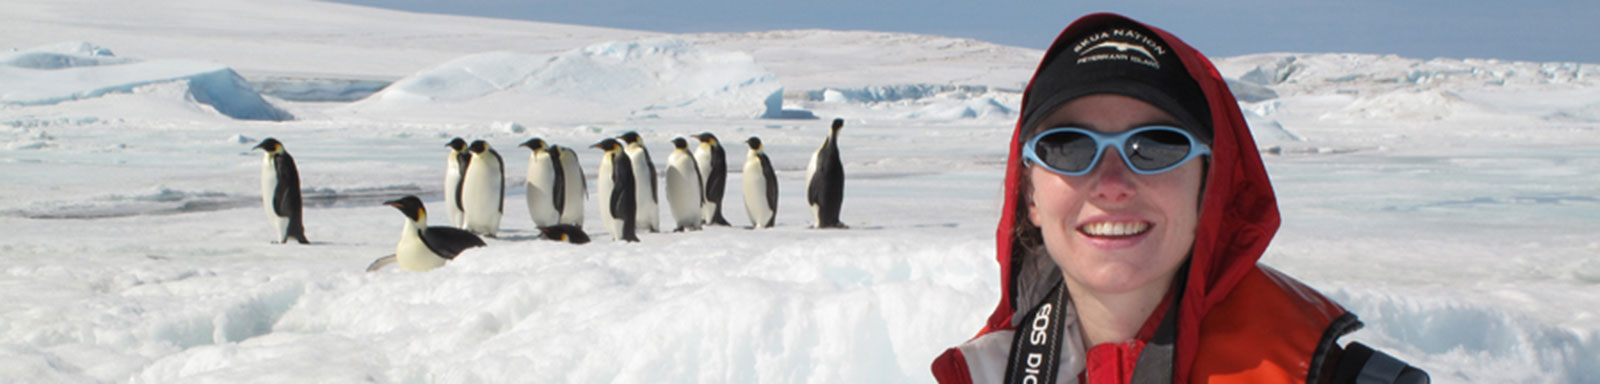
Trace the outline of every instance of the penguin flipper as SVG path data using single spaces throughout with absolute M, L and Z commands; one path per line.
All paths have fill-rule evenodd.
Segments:
M 397 256 L 394 254 L 390 254 L 379 258 L 375 260 L 366 268 L 366 272 L 374 272 L 382 269 L 391 264 L 395 264 L 397 261 Z
M 304 228 L 302 218 L 302 199 L 297 168 L 292 157 L 286 152 L 278 155 L 276 171 L 279 182 L 274 191 L 274 211 L 279 217 L 288 217 L 288 223 L 284 238 L 280 239 L 280 243 L 287 243 L 289 238 L 294 238 L 299 244 L 310 244 L 304 233 Z
M 691 154 L 686 157 L 689 163 L 688 168 L 689 172 L 693 172 L 695 176 L 694 180 L 705 180 L 705 175 L 700 174 L 698 161 Z M 698 202 L 696 205 L 697 209 L 706 203 L 706 192 L 703 188 L 697 198 Z
M 824 157 L 819 156 L 816 160 L 814 165 L 815 169 L 807 183 L 807 202 L 811 205 L 822 205 L 826 198 L 825 192 L 828 176 L 833 170 L 829 161 Z M 819 151 L 827 151 L 826 146 Z
M 490 148 L 488 152 L 492 154 L 495 158 L 500 171 L 500 185 L 497 212 L 504 213 L 505 179 L 505 171 L 503 158 L 497 152 Z
M 461 229 L 448 227 L 434 226 L 424 230 L 421 237 L 425 245 L 436 254 L 446 259 L 454 259 L 458 254 L 467 249 L 477 247 L 486 246 L 485 242 L 476 235 Z
M 708 200 L 720 203 L 721 202 L 725 191 L 727 170 L 725 153 L 720 146 L 713 146 L 711 153 L 711 175 L 708 175 L 706 188 L 709 190 L 706 194 Z
M 294 207 L 290 207 L 291 199 L 298 207 L 299 193 L 299 186 L 298 173 L 292 157 L 285 152 L 275 156 L 277 185 L 274 190 L 273 203 L 274 212 L 281 217 L 290 217 Z
M 565 184 L 564 165 L 561 160 L 561 153 L 557 147 L 552 146 L 546 149 L 551 162 L 551 166 L 553 170 L 554 180 L 551 187 L 552 198 L 552 202 L 559 221 L 559 217 L 564 214 L 565 206 Z
M 651 201 L 659 202 L 657 191 L 658 187 L 657 182 L 657 170 L 655 166 L 648 156 L 648 150 L 642 153 L 646 156 L 645 163 L 649 170 L 650 191 L 651 195 L 650 197 Z
M 457 179 L 454 189 L 456 198 L 454 202 L 457 211 L 465 211 L 461 198 L 464 187 L 465 177 L 471 158 L 470 153 L 462 150 L 457 156 L 458 171 L 460 176 Z
M 768 228 L 774 224 L 778 205 L 778 184 L 774 168 L 769 158 L 764 152 L 759 155 L 762 166 L 762 171 L 766 181 L 767 186 L 766 191 L 767 202 L 773 213 L 767 224 Z

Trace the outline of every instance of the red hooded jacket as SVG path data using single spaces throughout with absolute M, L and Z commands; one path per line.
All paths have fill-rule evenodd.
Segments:
M 1172 49 L 1203 92 L 1214 132 L 1205 186 L 1192 254 L 1177 308 L 1176 347 L 1169 367 L 1138 367 L 1142 369 L 1170 369 L 1174 382 L 1315 382 L 1324 375 L 1329 356 L 1339 351 L 1334 339 L 1359 327 L 1359 322 L 1338 305 L 1286 275 L 1257 264 L 1281 221 L 1272 187 L 1258 151 L 1236 101 L 1223 78 L 1207 58 L 1166 31 L 1146 26 Z M 932 364 L 936 378 L 945 383 L 998 381 L 994 377 L 996 357 L 1003 365 L 1011 337 L 994 334 L 1015 330 L 1014 314 L 1028 311 L 1037 303 L 1018 303 L 1019 297 L 1035 297 L 1014 292 L 1016 275 L 1013 261 L 1014 233 L 1022 200 L 1022 181 L 1026 174 L 1021 155 L 1023 125 L 1020 120 L 1011 141 L 1005 180 L 1007 191 L 996 237 L 1003 284 L 1001 300 L 979 334 L 962 346 L 949 349 Z M 1110 22 L 1135 22 L 1118 15 L 1101 13 L 1085 16 L 1067 27 L 1046 54 L 1046 61 L 1072 45 L 1067 39 Z M 1089 367 L 1135 367 L 1138 357 L 1137 347 L 1129 353 L 1092 353 L 1084 357 Z M 1107 378 L 1089 371 L 1087 381 L 1127 381 L 1126 372 Z M 1032 93 L 1039 78 L 1037 72 L 1024 95 L 1023 106 L 1027 106 Z M 1060 378 L 1078 377 L 1079 372 L 1062 371 Z

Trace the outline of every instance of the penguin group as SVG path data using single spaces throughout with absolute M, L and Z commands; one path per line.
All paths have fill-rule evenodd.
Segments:
M 699 231 L 705 226 L 732 226 L 722 213 L 728 168 L 726 152 L 717 136 L 710 132 L 675 137 L 666 160 L 663 194 L 658 194 L 657 169 L 640 133 L 629 131 L 588 146 L 602 152 L 596 176 L 598 207 L 603 227 L 614 241 L 639 242 L 638 231 L 661 232 L 659 196 L 664 195 L 673 232 Z M 504 214 L 507 172 L 504 159 L 485 139 L 470 141 L 457 137 L 444 144 L 448 149 L 443 190 L 449 226 L 429 226 L 423 201 L 413 194 L 383 203 L 403 213 L 402 232 L 393 253 L 371 263 L 369 272 L 393 263 L 406 270 L 426 271 L 443 265 L 468 249 L 487 245 L 483 238 L 497 238 Z M 530 151 L 524 184 L 528 214 L 543 239 L 579 244 L 591 241 L 583 228 L 585 200 L 588 196 L 587 180 L 575 150 L 535 137 L 517 145 Z M 265 152 L 262 167 L 262 202 L 277 233 L 273 243 L 287 243 L 290 238 L 307 245 L 303 220 L 298 169 L 280 141 L 267 137 L 254 148 Z M 811 228 L 848 228 L 840 219 L 845 178 L 837 139 L 845 121 L 835 118 L 825 139 L 812 155 L 806 169 L 806 199 L 812 215 Z M 744 140 L 747 147 L 741 189 L 751 230 L 775 227 L 779 193 L 776 168 L 758 136 Z

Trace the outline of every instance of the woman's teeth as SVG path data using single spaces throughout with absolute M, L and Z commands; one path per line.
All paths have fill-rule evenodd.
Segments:
M 1101 237 L 1111 237 L 1130 236 L 1140 234 L 1148 230 L 1151 225 L 1146 222 L 1097 222 L 1083 225 L 1080 230 L 1087 235 Z

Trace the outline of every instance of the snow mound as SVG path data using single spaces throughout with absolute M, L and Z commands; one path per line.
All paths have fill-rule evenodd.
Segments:
M 1588 330 L 1565 328 L 1531 320 L 1522 315 L 1498 309 L 1460 303 L 1419 300 L 1392 293 L 1361 290 L 1336 290 L 1329 293 L 1330 298 L 1348 305 L 1348 309 L 1359 316 L 1367 327 L 1352 339 L 1359 339 L 1434 372 L 1447 372 L 1446 367 L 1486 366 L 1504 369 L 1489 369 L 1478 372 L 1505 372 L 1506 377 L 1455 377 L 1467 382 L 1506 382 L 1525 381 L 1528 367 L 1533 367 L 1551 382 L 1580 382 L 1600 376 L 1600 335 Z
M 462 57 L 403 79 L 352 107 L 359 110 L 372 109 L 392 111 L 443 108 L 470 102 L 531 108 L 545 116 L 593 117 L 600 115 L 639 117 L 719 117 L 742 118 L 781 116 L 781 86 L 773 74 L 760 66 L 749 54 L 695 46 L 679 38 L 655 38 L 643 40 L 601 43 L 551 56 L 491 51 Z
M 828 104 L 856 104 L 876 107 L 905 108 L 916 108 L 911 111 L 897 114 L 896 118 L 955 120 L 959 119 L 1014 118 L 1021 96 L 1019 91 L 975 85 L 921 84 L 902 84 L 870 86 L 857 88 L 826 88 L 804 92 L 804 101 Z
M 922 119 L 926 118 L 952 120 L 959 119 L 1000 118 L 1014 118 L 1016 113 L 1011 104 L 1009 105 L 992 97 L 964 100 L 935 101 L 918 110 L 900 115 L 904 118 L 915 119 Z
M 1455 91 L 1485 89 L 1558 89 L 1591 87 L 1600 76 L 1600 65 L 1568 62 L 1528 62 L 1487 59 L 1456 59 L 1440 58 L 1425 60 L 1388 55 L 1356 54 L 1261 54 L 1227 58 L 1218 61 L 1219 70 L 1226 76 L 1235 77 L 1240 81 L 1269 87 L 1280 93 L 1288 93 L 1292 95 L 1333 93 L 1339 91 L 1387 91 L 1411 89 L 1442 89 Z
M 237 119 L 282 121 L 293 119 L 291 115 L 266 101 L 229 67 L 214 63 L 178 60 L 142 61 L 111 56 L 110 51 L 87 43 L 64 43 L 1 56 L 0 64 L 0 105 L 52 105 L 70 101 L 97 98 L 110 93 L 132 93 L 135 89 L 148 85 L 166 83 L 181 83 L 186 85 L 185 101 L 208 105 L 221 114 Z
M 1421 91 L 1398 91 L 1360 97 L 1342 109 L 1324 114 L 1322 118 L 1328 120 L 1387 120 L 1424 121 L 1445 120 L 1457 115 L 1478 111 L 1477 107 L 1453 92 L 1437 90 L 1423 90 Z
M 0 55 L 0 65 L 45 70 L 93 66 L 122 64 L 136 61 L 131 59 L 117 57 L 108 49 L 85 42 L 69 42 L 38 47 L 22 52 Z

